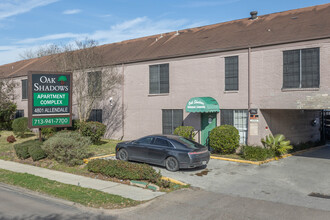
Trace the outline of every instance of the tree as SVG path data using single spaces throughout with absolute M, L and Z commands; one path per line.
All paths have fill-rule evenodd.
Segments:
M 77 111 L 78 117 L 80 121 L 87 121 L 92 110 L 99 101 L 104 100 L 108 100 L 118 87 L 122 81 L 123 77 L 115 66 L 105 66 L 103 62 L 104 58 L 101 47 L 97 47 L 97 42 L 90 39 L 86 39 L 82 41 L 76 41 L 75 43 L 62 46 L 52 45 L 48 47 L 42 47 L 35 51 L 34 53 L 30 51 L 27 54 L 31 57 L 39 57 L 43 55 L 51 55 L 52 57 L 54 68 L 53 66 L 54 71 L 73 71 L 73 108 Z
M 15 94 L 14 89 L 16 88 L 17 84 L 14 80 L 10 79 L 0 79 L 0 89 L 1 87 L 0 96 L 0 130 L 4 129 L 8 129 L 7 130 L 11 129 L 11 124 L 14 117 L 15 111 L 16 113 L 16 105 L 13 101 L 15 98 Z

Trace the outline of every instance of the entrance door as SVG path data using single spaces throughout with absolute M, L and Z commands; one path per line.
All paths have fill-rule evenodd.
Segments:
M 209 144 L 209 134 L 211 130 L 217 126 L 216 113 L 201 113 L 201 144 L 205 146 L 208 146 Z

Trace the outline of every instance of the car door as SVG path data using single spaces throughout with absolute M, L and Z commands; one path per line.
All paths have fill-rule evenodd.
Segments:
M 153 141 L 153 137 L 145 137 L 132 142 L 129 147 L 128 150 L 129 158 L 132 160 L 140 161 L 145 162 L 145 160 L 148 156 L 148 148 Z
M 173 148 L 172 144 L 166 140 L 162 138 L 158 138 L 158 137 L 154 139 L 153 144 L 152 144 L 148 146 L 148 158 L 150 161 L 150 163 L 162 165 L 164 161 L 168 154 L 168 149 L 169 151 L 172 147 Z

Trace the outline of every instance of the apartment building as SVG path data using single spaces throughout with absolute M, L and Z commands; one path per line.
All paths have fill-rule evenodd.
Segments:
M 90 74 L 113 66 L 125 77 L 119 89 L 95 105 L 90 118 L 107 125 L 107 137 L 128 140 L 151 134 L 160 133 L 168 134 L 173 132 L 176 127 L 182 125 L 193 126 L 197 132 L 197 140 L 203 144 L 207 144 L 210 130 L 222 124 L 231 124 L 239 130 L 242 144 L 253 144 L 260 145 L 260 139 L 269 134 L 283 134 L 294 143 L 320 140 L 323 129 L 323 112 L 330 108 L 330 62 L 330 4 L 310 7 L 260 16 L 255 12 L 251 12 L 251 16 L 243 19 L 167 33 L 99 46 L 106 62 L 92 70 Z M 55 70 L 52 55 L 35 59 L 20 61 L 0 66 L 0 76 L 7 78 L 12 78 L 20 83 L 15 101 L 18 106 L 17 117 L 27 116 L 27 71 L 44 71 Z

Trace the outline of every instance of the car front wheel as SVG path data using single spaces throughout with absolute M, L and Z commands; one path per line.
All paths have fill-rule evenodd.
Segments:
M 120 149 L 118 152 L 118 158 L 119 160 L 128 161 L 128 153 L 126 149 Z
M 179 170 L 179 164 L 176 158 L 172 157 L 168 157 L 165 162 L 166 169 L 170 171 L 174 172 L 178 170 Z

